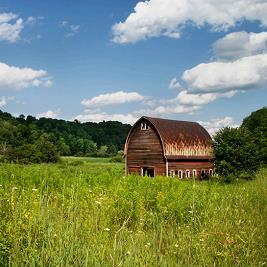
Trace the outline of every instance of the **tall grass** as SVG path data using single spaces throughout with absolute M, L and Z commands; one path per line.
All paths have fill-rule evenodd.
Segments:
M 123 177 L 123 164 L 91 163 L 75 166 L 64 163 L 55 165 L 35 165 L 27 166 L 7 164 L 0 165 L 0 261 L 3 266 L 262 266 L 266 265 L 266 203 L 266 191 L 267 172 L 263 169 L 254 181 L 242 181 L 231 184 L 222 184 L 214 182 L 182 181 L 175 179 L 160 177 L 153 179 L 145 177 Z

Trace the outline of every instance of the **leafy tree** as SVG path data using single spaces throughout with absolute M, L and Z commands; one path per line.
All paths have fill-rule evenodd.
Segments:
M 41 152 L 40 152 L 35 144 L 25 144 L 18 147 L 15 147 L 10 149 L 5 156 L 5 157 L 8 161 L 12 161 L 14 162 L 27 164 L 30 163 L 39 163 L 42 161 L 41 158 Z
M 260 160 L 261 162 L 266 164 L 267 162 L 267 107 L 263 107 L 263 108 L 251 113 L 251 115 L 245 118 L 241 126 L 242 128 L 246 129 L 251 132 L 254 138 L 254 142 L 258 144 L 259 148 L 259 154 Z
M 98 149 L 97 154 L 97 156 L 100 157 L 107 157 L 108 155 L 107 150 L 108 152 L 108 147 L 106 146 L 102 146 Z
M 113 144 L 109 146 L 108 145 L 107 154 L 112 157 L 116 155 L 118 151 L 118 147 L 117 149 L 116 145 Z
M 222 129 L 215 135 L 214 140 L 214 150 L 216 161 L 215 160 L 216 168 L 216 172 L 221 175 L 226 176 L 233 175 L 231 176 L 239 177 L 245 174 L 252 175 L 258 170 L 259 166 L 259 149 L 258 145 L 255 141 L 252 134 L 247 130 L 242 128 L 231 128 L 227 127 Z

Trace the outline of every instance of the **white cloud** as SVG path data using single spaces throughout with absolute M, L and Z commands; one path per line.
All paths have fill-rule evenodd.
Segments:
M 125 103 L 141 101 L 145 99 L 145 97 L 136 92 L 131 92 L 117 91 L 119 92 L 103 94 L 94 97 L 90 99 L 85 99 L 80 103 L 86 107 L 90 108 L 103 106 L 117 104 L 121 104 Z
M 47 118 L 51 118 L 54 119 L 58 117 L 61 113 L 60 109 L 56 109 L 58 110 L 49 110 L 45 112 L 37 114 L 38 119 L 39 118 L 43 117 Z
M 179 38 L 183 27 L 187 24 L 191 24 L 199 28 L 208 25 L 214 30 L 226 30 L 231 27 L 244 20 L 255 21 L 259 21 L 263 26 L 267 26 L 267 4 L 266 0 L 234 0 L 236 1 L 228 0 L 151 0 L 149 1 L 141 1 L 137 3 L 134 9 L 134 12 L 129 15 L 124 22 L 120 22 L 112 26 L 113 36 L 113 42 L 118 43 L 134 43 L 151 37 L 166 36 L 174 38 Z
M 59 25 L 61 28 L 65 28 L 68 32 L 65 36 L 67 37 L 71 37 L 79 33 L 80 29 L 80 25 L 77 25 L 71 24 L 67 21 L 61 21 L 59 24 Z
M 19 16 L 13 13 L 0 13 L 0 40 L 3 40 L 8 41 L 13 43 L 19 40 L 20 38 L 20 34 L 24 27 L 23 20 L 20 18 L 17 17 Z
M 193 105 L 198 106 L 207 104 L 214 101 L 219 98 L 225 97 L 229 98 L 235 95 L 236 93 L 236 91 L 231 91 L 224 93 L 212 93 L 196 94 L 192 94 L 185 90 L 182 90 L 177 96 L 177 97 L 171 100 L 168 101 L 171 103 L 176 103 L 184 105 Z
M 108 121 L 119 121 L 123 123 L 132 124 L 134 124 L 138 117 L 137 117 L 132 114 L 108 114 L 104 112 L 100 113 L 94 114 L 82 114 L 75 117 L 74 119 L 76 119 L 82 122 L 90 122 L 88 121 L 95 122 L 102 122 L 103 120 Z
M 215 57 L 220 60 L 232 60 L 237 59 L 243 57 L 259 54 L 267 52 L 267 32 L 254 33 L 252 32 L 248 33 L 244 31 L 240 32 L 235 32 L 228 34 L 224 37 L 216 41 L 213 46 L 213 49 Z
M 169 88 L 173 89 L 177 89 L 182 87 L 181 86 L 177 79 L 175 78 L 174 78 L 170 81 Z
M 60 27 L 64 27 L 68 25 L 70 23 L 67 21 L 61 21 L 59 24 Z
M 236 124 L 235 125 L 233 118 L 228 116 L 225 116 L 227 117 L 217 119 L 213 119 L 210 121 L 206 122 L 202 121 L 198 121 L 198 123 L 202 125 L 211 135 L 213 135 L 222 128 L 225 127 L 233 127 L 235 128 L 240 126 Z
M 267 78 L 267 54 L 261 54 L 253 56 L 245 57 L 232 62 L 220 62 L 202 63 L 191 69 L 187 70 L 183 73 L 182 78 L 187 83 L 189 87 L 189 91 L 194 93 L 227 92 L 231 91 L 242 90 L 242 91 L 255 88 L 260 87 L 266 82 Z
M 3 96 L 1 97 L 0 98 L 0 108 L 4 107 L 7 103 L 6 98 L 7 97 Z
M 0 89 L 15 89 L 17 90 L 25 88 L 32 86 L 51 86 L 52 82 L 46 71 L 42 70 L 35 70 L 27 67 L 23 68 L 12 66 L 0 62 Z

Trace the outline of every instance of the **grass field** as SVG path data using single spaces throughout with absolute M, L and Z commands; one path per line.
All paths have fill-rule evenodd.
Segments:
M 0 164 L 0 261 L 3 266 L 146 266 L 267 266 L 266 243 L 266 222 L 267 206 L 266 200 L 267 170 L 262 170 L 254 181 L 241 181 L 231 184 L 223 184 L 215 182 L 182 181 L 175 179 L 160 177 L 153 179 L 145 177 L 124 177 L 123 164 L 107 163 L 107 159 L 98 161 L 66 158 L 59 164 L 28 165 Z

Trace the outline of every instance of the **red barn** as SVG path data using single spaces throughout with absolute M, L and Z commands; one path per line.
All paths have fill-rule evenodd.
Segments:
M 130 131 L 126 140 L 124 152 L 125 156 L 126 175 L 130 174 L 147 175 L 153 177 L 157 175 L 170 176 L 182 178 L 193 177 L 204 177 L 209 175 L 213 175 L 214 170 L 212 141 L 210 135 L 202 126 L 195 122 L 181 121 L 163 119 L 147 117 L 141 117 L 134 125 Z

